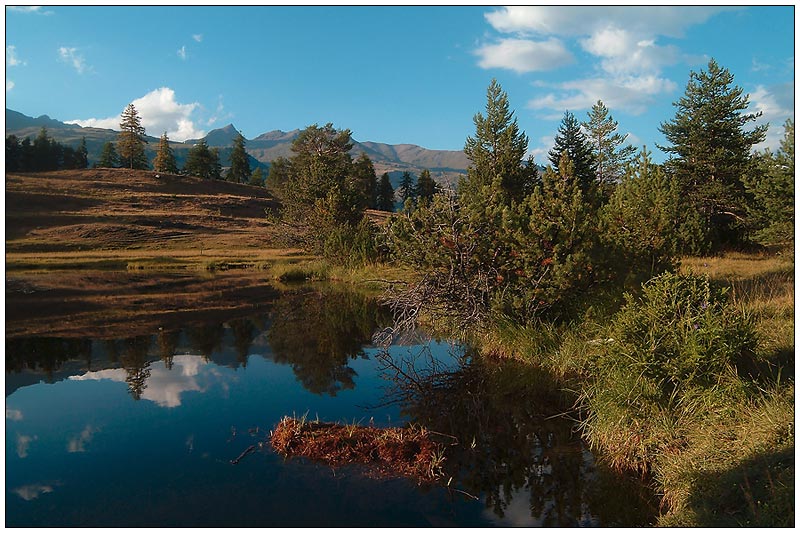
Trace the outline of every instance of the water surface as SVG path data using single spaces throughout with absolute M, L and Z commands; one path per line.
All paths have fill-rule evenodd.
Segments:
M 526 525 L 575 526 L 646 525 L 654 515 L 645 490 L 603 470 L 575 433 L 573 421 L 557 415 L 564 410 L 564 396 L 543 376 L 525 365 L 482 360 L 461 346 L 429 340 L 419 333 L 398 337 L 387 352 L 372 344 L 373 334 L 390 325 L 390 317 L 369 297 L 329 287 L 274 287 L 256 276 L 234 273 L 203 277 L 101 273 L 7 278 L 6 401 L 6 526 L 210 526 L 443 526 Z M 283 460 L 266 443 L 271 428 L 285 415 L 387 426 L 416 422 L 438 432 L 447 446 L 447 479 L 437 485 L 421 485 L 409 479 L 374 479 L 355 467 L 333 468 L 304 460 Z M 230 463 L 252 444 L 258 448 L 237 464 Z

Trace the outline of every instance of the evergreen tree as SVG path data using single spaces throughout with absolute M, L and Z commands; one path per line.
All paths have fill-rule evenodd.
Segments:
M 33 142 L 33 158 L 34 166 L 32 170 L 42 171 L 45 170 L 53 170 L 59 168 L 62 160 L 61 146 L 49 137 L 46 127 L 42 127 L 39 133 Z
M 256 169 L 252 172 L 248 183 L 249 185 L 263 187 L 265 184 L 263 172 L 261 167 L 256 167 Z
M 81 137 L 81 142 L 76 152 L 77 156 L 77 168 L 84 169 L 88 167 L 88 151 L 85 137 Z
M 363 151 L 358 158 L 353 162 L 352 175 L 352 187 L 358 192 L 359 205 L 363 208 L 375 208 L 377 188 L 377 180 L 376 175 L 372 161 Z
M 6 172 L 13 172 L 23 170 L 21 167 L 22 163 L 22 151 L 18 137 L 12 134 L 6 138 Z
M 595 190 L 596 164 L 591 145 L 581 130 L 581 126 L 573 114 L 567 110 L 558 129 L 554 146 L 549 153 L 549 161 L 554 169 L 559 168 L 560 161 L 562 154 L 566 154 L 574 166 L 574 177 L 578 182 L 580 188 L 586 198 L 590 200 Z
M 618 124 L 609 113 L 608 108 L 599 99 L 588 114 L 589 120 L 582 125 L 587 132 L 587 138 L 591 146 L 596 166 L 596 176 L 598 184 L 601 190 L 605 190 L 609 184 L 615 183 L 624 175 L 626 166 L 636 152 L 635 146 L 622 146 L 628 136 L 617 133 Z
M 392 186 L 388 172 L 381 175 L 381 177 L 378 188 L 376 203 L 376 209 L 390 212 L 394 211 L 394 201 L 395 192 Z
M 141 120 L 135 107 L 131 102 L 121 114 L 120 131 L 117 142 L 117 149 L 123 166 L 132 169 L 145 169 L 149 168 L 144 146 L 147 142 L 145 138 L 145 129 L 141 124 Z
M 405 171 L 402 175 L 400 184 L 399 185 L 399 190 L 400 200 L 405 204 L 408 199 L 414 200 L 415 198 L 416 185 L 413 176 L 409 172 Z
M 523 165 L 528 146 L 528 138 L 519 128 L 513 112 L 509 108 L 508 97 L 496 79 L 492 79 L 487 91 L 486 117 L 479 113 L 473 118 L 476 130 L 475 137 L 468 137 L 465 143 L 464 151 L 471 162 L 467 177 L 459 186 L 462 199 L 484 186 L 489 185 L 498 179 L 500 188 L 507 199 L 519 201 L 530 193 L 538 180 L 537 170 L 531 158 Z M 478 194 L 475 201 L 480 201 Z
M 169 140 L 166 132 L 164 132 L 160 139 L 158 150 L 153 163 L 154 171 L 159 172 L 177 174 L 178 170 L 176 160 L 172 149 L 169 144 Z
M 247 154 L 245 150 L 245 139 L 239 132 L 234 139 L 233 148 L 230 155 L 230 160 L 231 164 L 227 176 L 228 181 L 232 181 L 238 183 L 247 183 L 251 175 L 251 170 Z
M 221 166 L 219 160 L 219 154 L 216 148 L 210 149 L 203 138 L 198 143 L 189 150 L 184 168 L 184 170 L 187 174 L 207 179 L 221 179 Z
M 279 157 L 270 162 L 269 172 L 266 181 L 266 186 L 271 192 L 277 196 L 282 196 L 285 186 L 289 179 L 290 165 L 290 161 L 284 157 Z
M 109 141 L 104 144 L 99 158 L 94 166 L 100 168 L 116 168 L 119 164 L 119 157 L 116 151 L 114 142 Z
M 698 212 L 703 223 L 700 233 L 682 244 L 685 251 L 711 251 L 726 243 L 735 243 L 741 240 L 744 227 L 741 223 L 746 205 L 743 179 L 752 166 L 751 153 L 753 146 L 764 140 L 767 126 L 757 126 L 746 132 L 745 126 L 759 117 L 762 113 L 745 113 L 749 105 L 749 96 L 743 94 L 742 88 L 733 85 L 733 75 L 711 58 L 706 71 L 691 72 L 684 96 L 672 105 L 678 110 L 671 122 L 661 123 L 660 130 L 670 144 L 660 149 L 673 156 L 668 162 L 668 170 L 677 181 L 687 208 Z
M 748 224 L 754 232 L 755 239 L 760 243 L 768 245 L 781 245 L 794 244 L 794 180 L 795 176 L 794 121 L 790 119 L 784 123 L 784 136 L 776 153 L 766 150 L 757 156 L 756 171 L 747 176 L 745 184 L 752 198 L 748 211 Z
M 667 177 L 660 165 L 653 164 L 646 146 L 627 168 L 625 174 L 615 188 L 601 214 L 601 233 L 613 252 L 611 256 L 616 263 L 613 267 L 615 273 L 629 273 L 630 279 L 622 281 L 634 286 L 672 267 L 677 248 L 679 222 L 685 214 L 679 213 L 679 192 L 675 182 Z
M 437 192 L 439 192 L 439 186 L 432 178 L 429 170 L 426 169 L 421 172 L 414 190 L 414 195 L 418 201 L 423 200 L 430 201 Z

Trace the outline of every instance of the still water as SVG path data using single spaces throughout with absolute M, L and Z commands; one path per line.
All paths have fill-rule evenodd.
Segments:
M 372 345 L 373 335 L 390 324 L 390 317 L 373 299 L 332 287 L 275 287 L 250 275 L 222 274 L 203 278 L 102 273 L 8 278 L 6 285 L 6 526 L 164 526 L 554 526 L 637 526 L 651 523 L 654 512 L 649 495 L 639 485 L 605 471 L 575 434 L 573 422 L 563 415 L 566 400 L 545 377 L 523 364 L 482 360 L 463 347 L 415 333 L 396 337 L 388 350 Z M 435 485 L 420 485 L 407 478 L 374 479 L 355 467 L 333 468 L 306 460 L 283 460 L 268 445 L 269 431 L 286 415 L 384 426 L 417 423 L 441 434 L 447 445 L 446 479 Z M 258 448 L 234 465 L 231 461 L 253 444 Z

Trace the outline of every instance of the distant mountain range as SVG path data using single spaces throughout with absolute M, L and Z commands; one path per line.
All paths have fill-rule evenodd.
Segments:
M 463 151 L 432 150 L 410 144 L 394 145 L 369 141 L 363 142 L 353 140 L 352 156 L 356 157 L 363 152 L 372 160 L 378 176 L 385 172 L 389 173 L 392 182 L 396 187 L 403 172 L 407 171 L 417 175 L 424 169 L 428 169 L 436 180 L 442 183 L 455 183 L 460 175 L 465 174 L 469 161 Z M 104 143 L 117 140 L 118 130 L 86 127 L 61 122 L 44 115 L 34 118 L 6 108 L 6 136 L 15 135 L 20 138 L 35 137 L 43 126 L 47 128 L 48 134 L 63 145 L 78 146 L 82 137 L 86 140 L 90 163 L 98 159 Z M 288 132 L 273 130 L 246 140 L 246 150 L 251 158 L 251 167 L 259 166 L 267 170 L 271 161 L 279 157 L 288 157 L 292 156 L 291 143 L 301 131 L 297 129 Z M 232 123 L 224 127 L 210 131 L 203 139 L 210 146 L 219 148 L 222 165 L 227 166 L 233 140 L 239 132 Z M 170 142 L 178 163 L 182 167 L 189 149 L 201 139 L 193 139 L 182 142 Z M 147 136 L 148 144 L 146 151 L 150 161 L 154 158 L 159 142 L 159 138 Z

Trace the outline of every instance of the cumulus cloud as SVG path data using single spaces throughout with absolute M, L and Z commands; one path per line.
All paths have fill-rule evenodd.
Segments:
M 13 409 L 6 407 L 6 419 L 13 421 L 19 421 L 23 419 L 23 415 L 21 411 Z
M 202 42 L 203 38 L 203 34 L 193 34 L 192 37 L 195 41 L 199 43 Z
M 147 381 L 147 386 L 142 395 L 142 399 L 151 401 L 162 407 L 172 408 L 180 406 L 182 402 L 182 394 L 192 391 L 202 392 L 206 390 L 210 381 L 223 380 L 224 376 L 215 371 L 213 364 L 204 362 L 202 357 L 191 355 L 180 355 L 173 358 L 173 369 L 167 370 L 163 364 L 151 366 L 151 374 Z M 117 382 L 125 382 L 128 373 L 123 369 L 108 369 L 70 377 L 71 380 L 109 380 Z
M 632 76 L 609 79 L 600 77 L 575 80 L 551 85 L 558 92 L 551 92 L 545 95 L 533 99 L 528 102 L 528 108 L 536 110 L 555 110 L 561 113 L 565 110 L 588 109 L 598 100 L 602 100 L 606 106 L 612 109 L 619 109 L 635 115 L 643 114 L 649 105 L 653 103 L 658 95 L 676 90 L 678 86 L 670 80 L 656 76 Z M 560 118 L 560 116 L 548 116 L 548 118 Z
M 50 493 L 54 491 L 53 484 L 29 484 L 31 485 L 26 485 L 13 489 L 13 492 L 23 499 L 29 501 L 38 498 L 41 494 Z
M 8 6 L 7 9 L 13 12 L 23 13 L 28 14 L 35 14 L 48 16 L 54 14 L 54 12 L 49 10 L 44 10 L 42 6 Z
M 207 132 L 197 127 L 192 117 L 195 110 L 201 105 L 197 102 L 185 104 L 179 103 L 176 99 L 174 90 L 167 87 L 161 87 L 132 102 L 141 119 L 142 125 L 148 134 L 157 137 L 166 131 L 170 139 L 178 141 L 204 137 Z M 113 117 L 103 118 L 75 119 L 66 122 L 84 127 L 92 127 L 114 129 L 119 129 L 121 114 Z
M 17 435 L 16 440 L 16 450 L 18 457 L 22 458 L 26 458 L 28 455 L 31 442 L 38 440 L 38 436 L 21 435 Z
M 91 441 L 93 437 L 99 430 L 88 424 L 81 432 L 80 434 L 70 439 L 67 444 L 67 449 L 69 453 L 85 452 L 85 446 Z
M 480 57 L 479 65 L 483 68 L 507 68 L 520 73 L 549 70 L 568 64 L 573 61 L 573 57 L 560 40 L 553 38 L 543 41 L 536 41 L 525 39 L 510 38 L 501 40 L 494 44 L 488 44 L 478 48 L 474 53 Z
M 21 60 L 17 57 L 16 49 L 16 45 L 6 45 L 6 66 L 10 67 L 17 66 L 22 66 L 26 65 L 26 62 Z
M 663 6 L 513 6 L 500 8 L 486 14 L 485 18 L 496 31 L 514 36 L 503 41 L 527 41 L 549 37 L 550 41 L 574 43 L 595 58 L 593 71 L 587 78 L 549 86 L 550 91 L 529 101 L 529 108 L 560 113 L 565 109 L 587 109 L 600 98 L 610 107 L 641 115 L 659 95 L 675 90 L 676 84 L 662 75 L 664 67 L 683 61 L 694 62 L 674 44 L 664 45 L 658 43 L 660 37 L 680 38 L 693 25 L 704 23 L 713 16 L 730 8 L 718 7 Z M 523 72 L 533 71 L 519 68 L 525 64 L 519 59 L 514 62 L 479 63 L 483 67 L 488 64 Z M 553 61 L 552 67 L 561 65 Z M 560 46 L 566 52 L 566 44 Z
M 665 6 L 512 6 L 501 8 L 485 15 L 486 20 L 498 31 L 506 33 L 576 36 L 591 34 L 613 25 L 627 29 L 636 33 L 643 33 L 673 37 L 682 37 L 688 27 L 705 22 L 717 13 L 737 8 L 723 7 Z
M 766 139 L 754 148 L 761 150 L 768 148 L 774 151 L 780 147 L 780 142 L 784 135 L 783 125 L 787 119 L 794 119 L 794 83 L 788 83 L 769 87 L 760 85 L 749 95 L 750 101 L 749 112 L 763 114 L 754 122 L 760 125 L 769 123 Z
M 59 47 L 58 52 L 59 56 L 62 61 L 73 66 L 79 74 L 83 74 L 89 68 L 86 63 L 85 59 L 79 51 L 79 49 L 74 47 Z

